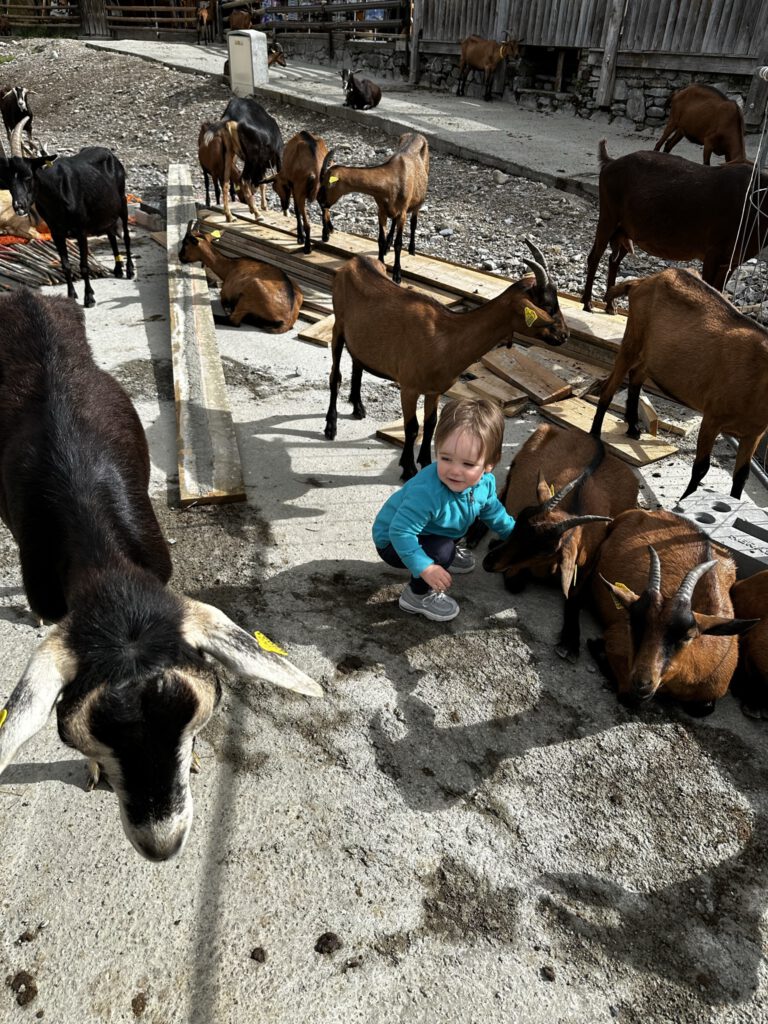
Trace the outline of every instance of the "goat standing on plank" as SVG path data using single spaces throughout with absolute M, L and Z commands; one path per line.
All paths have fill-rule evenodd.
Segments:
M 213 315 L 215 323 L 239 327 L 244 320 L 268 333 L 283 333 L 293 326 L 299 314 L 304 297 L 299 287 L 281 270 L 268 263 L 249 258 L 229 259 L 216 251 L 210 239 L 200 231 L 196 222 L 190 222 L 179 251 L 179 258 L 182 263 L 202 262 L 222 279 L 220 300 L 228 316 Z
M 729 592 L 736 578 L 732 560 L 714 554 L 709 539 L 689 521 L 664 510 L 652 511 L 638 510 L 627 511 L 614 520 L 599 551 L 592 586 L 598 614 L 604 630 L 604 658 L 622 701 L 631 703 L 652 698 L 657 691 L 685 702 L 690 714 L 703 715 L 714 711 L 714 702 L 726 693 L 737 665 L 738 653 L 737 635 L 753 627 L 755 620 L 735 619 Z M 602 645 L 590 645 L 602 657 Z
M 310 222 L 307 205 L 317 198 L 320 182 L 322 166 L 328 151 L 326 144 L 321 138 L 307 131 L 301 131 L 293 136 L 285 145 L 282 166 L 273 183 L 274 190 L 279 196 L 283 213 L 287 214 L 291 197 L 293 196 L 297 227 L 297 241 L 304 246 L 304 252 L 308 255 L 311 251 Z
M 492 101 L 492 82 L 496 69 L 501 62 L 518 57 L 520 42 L 509 38 L 509 33 L 505 32 L 505 40 L 501 42 L 472 35 L 461 41 L 461 48 L 459 68 L 459 80 L 456 96 L 465 96 L 466 81 L 470 70 L 475 69 L 483 72 L 485 89 L 483 97 L 485 101 Z
M 747 161 L 744 134 L 744 118 L 738 103 L 729 99 L 717 89 L 707 85 L 693 84 L 675 92 L 672 97 L 668 123 L 654 149 L 658 152 L 662 147 L 668 154 L 683 137 L 695 144 L 703 145 L 703 163 L 709 166 L 712 153 L 719 156 L 724 156 L 726 161 Z
M 636 507 L 639 487 L 637 476 L 624 462 L 605 451 L 604 445 L 582 431 L 562 429 L 551 424 L 543 424 L 529 437 L 511 463 L 500 498 L 517 523 L 508 541 L 492 546 L 482 563 L 486 572 L 503 572 L 506 589 L 520 593 L 529 578 L 548 580 L 558 579 L 565 601 L 562 628 L 556 652 L 572 661 L 578 656 L 580 644 L 579 616 L 583 590 L 592 570 L 597 552 L 605 536 L 608 522 L 623 511 Z
M 275 120 L 255 99 L 232 97 L 222 115 L 222 120 L 230 123 L 228 127 L 231 143 L 228 167 L 237 157 L 242 161 L 241 182 L 240 189 L 255 220 L 260 219 L 253 202 L 252 189 L 261 187 L 262 209 L 266 209 L 266 194 L 264 186 L 270 171 L 279 172 L 282 163 L 283 141 L 279 126 Z M 226 206 L 227 221 L 233 219 Z
M 394 239 L 394 262 L 392 278 L 397 285 L 401 280 L 400 256 L 406 219 L 410 216 L 410 234 L 408 252 L 413 256 L 416 251 L 415 237 L 419 212 L 426 199 L 429 175 L 429 147 L 426 139 L 418 133 L 405 133 L 399 138 L 396 150 L 386 163 L 372 167 L 357 167 L 332 164 L 333 150 L 327 154 L 322 166 L 318 199 L 323 218 L 323 241 L 328 242 L 332 227 L 330 209 L 343 196 L 354 191 L 373 196 L 378 210 L 379 232 L 378 240 L 379 259 L 382 263 Z M 388 220 L 392 222 L 387 233 Z
M 3 339 L 0 356 L 0 514 L 18 544 L 24 587 L 31 608 L 39 617 L 56 623 L 33 655 L 0 715 L 0 773 L 6 768 L 23 744 L 42 729 L 55 706 L 60 738 L 92 760 L 94 779 L 105 772 L 118 798 L 124 831 L 135 848 L 150 860 L 167 860 L 181 851 L 191 826 L 193 810 L 189 781 L 195 735 L 207 724 L 219 701 L 222 688 L 210 658 L 245 678 L 265 680 L 308 695 L 321 695 L 319 686 L 267 644 L 266 649 L 215 607 L 172 593 L 166 586 L 172 571 L 170 556 L 147 493 L 150 475 L 149 453 L 140 420 L 122 386 L 95 365 L 85 335 L 82 311 L 71 301 L 22 289 L 0 298 Z
M 128 225 L 124 167 L 111 150 L 101 147 L 88 147 L 71 157 L 56 158 L 50 155 L 31 159 L 23 158 L 21 151 L 21 134 L 25 124 L 21 121 L 11 135 L 12 159 L 0 162 L 0 187 L 11 191 L 15 213 L 26 216 L 31 209 L 47 223 L 59 256 L 66 281 L 68 298 L 76 298 L 66 239 L 73 238 L 77 241 L 80 258 L 80 272 L 84 282 L 84 306 L 91 307 L 95 304 L 88 263 L 88 235 L 107 234 L 115 260 L 114 277 L 123 278 L 123 259 L 118 250 L 117 238 L 118 222 L 121 223 L 126 255 L 126 277 L 134 278 L 135 269 L 132 258 Z
M 544 265 L 526 260 L 535 272 L 535 282 L 527 278 L 512 285 L 500 295 L 476 310 L 460 313 L 451 311 L 432 298 L 410 290 L 400 289 L 388 280 L 382 264 L 365 257 L 352 257 L 335 273 L 332 295 L 335 321 L 333 330 L 329 404 L 325 430 L 326 439 L 334 440 L 337 430 L 337 393 L 341 382 L 340 361 L 345 344 L 352 359 L 350 400 L 355 418 L 364 418 L 366 413 L 361 397 L 362 369 L 399 384 L 406 439 L 400 461 L 404 481 L 417 474 L 412 450 L 418 433 L 417 404 L 419 396 L 424 394 L 424 432 L 417 463 L 423 467 L 431 463 L 431 443 L 439 398 L 467 367 L 500 342 L 511 338 L 514 331 L 556 346 L 566 341 L 568 334 L 557 300 L 557 294 Z
M 740 497 L 749 474 L 751 459 L 768 424 L 768 330 L 738 312 L 722 295 L 687 270 L 669 269 L 644 279 L 627 280 L 608 292 L 611 299 L 629 295 L 629 312 L 624 336 L 612 372 L 603 384 L 590 433 L 599 438 L 606 412 L 615 393 L 628 374 L 628 391 L 625 417 L 628 437 L 640 438 L 639 396 L 644 380 L 649 377 L 670 396 L 702 414 L 691 478 L 682 498 L 694 492 L 709 469 L 711 452 L 716 438 L 720 433 L 731 434 L 740 441 L 733 475 L 731 496 Z
M 616 307 L 607 294 L 615 283 L 620 264 L 635 244 L 651 255 L 668 260 L 703 260 L 702 278 L 721 291 L 732 269 L 759 253 L 768 232 L 768 211 L 758 196 L 768 191 L 768 173 L 762 171 L 754 189 L 750 192 L 753 169 L 750 165 L 734 163 L 712 168 L 676 156 L 649 151 L 640 151 L 615 159 L 609 159 L 603 139 L 600 144 L 599 217 L 594 242 L 587 259 L 586 279 L 582 299 L 586 311 L 592 311 L 592 293 L 596 272 L 605 249 L 610 245 L 606 295 L 606 313 L 613 313 Z M 759 212 L 744 230 L 740 229 L 743 207 L 750 201 Z

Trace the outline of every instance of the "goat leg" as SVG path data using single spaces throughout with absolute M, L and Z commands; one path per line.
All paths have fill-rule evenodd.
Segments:
M 68 298 L 77 299 L 77 295 L 74 286 L 68 248 L 66 242 L 66 237 L 59 236 L 57 235 L 54 240 L 61 264 L 62 270 L 64 274 L 67 286 L 67 294 Z
M 422 443 L 417 458 L 418 464 L 423 468 L 431 463 L 431 445 L 437 418 L 437 414 L 438 394 L 424 395 L 424 422 Z
M 740 498 L 749 475 L 751 462 L 759 442 L 759 435 L 740 438 L 732 482 L 731 497 Z
M 337 331 L 338 323 L 334 325 L 334 331 L 332 343 L 332 366 L 329 379 L 330 400 L 326 417 L 325 436 L 329 441 L 335 439 L 337 431 L 337 401 L 338 391 L 342 378 L 340 370 L 340 362 L 345 343 L 345 339 L 341 329 Z
M 640 374 L 640 380 L 636 379 L 637 372 L 636 370 L 631 373 L 627 393 L 627 398 L 625 412 L 625 420 L 628 425 L 626 435 L 633 439 L 639 439 L 642 433 L 642 429 L 639 412 L 639 400 L 644 374 Z
M 416 233 L 418 216 L 419 210 L 412 212 L 410 219 L 410 233 L 408 251 L 410 255 L 416 255 Z
M 402 242 L 405 213 L 404 211 L 402 217 L 398 220 L 394 243 L 394 253 L 395 253 L 392 279 L 395 284 L 400 284 L 402 279 L 401 268 L 401 258 Z M 393 220 L 393 229 L 395 223 Z
M 353 407 L 353 416 L 358 419 L 364 419 L 366 416 L 366 411 L 361 398 L 361 383 L 363 368 L 359 362 L 353 359 L 349 400 Z
M 574 594 L 572 589 L 565 601 L 563 620 L 560 637 L 555 649 L 557 655 L 573 664 L 578 660 L 580 646 L 580 609 L 581 601 L 580 594 Z
M 403 414 L 404 432 L 404 442 L 403 451 L 399 463 L 402 469 L 401 479 L 405 481 L 415 476 L 417 471 L 414 456 L 414 446 L 418 436 L 419 424 L 416 412 L 419 392 L 405 391 L 401 389 L 401 405 Z
M 697 489 L 710 467 L 710 456 L 716 438 L 720 429 L 705 415 L 702 419 L 697 440 L 696 454 L 692 469 L 690 481 L 680 500 L 682 501 Z
M 115 263 L 113 272 L 113 276 L 117 278 L 123 278 L 123 269 L 122 260 L 119 253 L 116 233 L 113 231 L 108 231 L 107 235 L 112 251 Z

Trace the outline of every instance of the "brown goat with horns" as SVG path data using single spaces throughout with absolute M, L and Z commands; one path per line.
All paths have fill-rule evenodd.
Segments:
M 461 48 L 459 70 L 459 80 L 456 96 L 464 96 L 467 78 L 470 70 L 474 69 L 484 72 L 484 101 L 492 101 L 492 82 L 496 69 L 501 62 L 509 58 L 518 58 L 520 42 L 509 38 L 509 32 L 504 32 L 505 38 L 503 42 L 472 35 L 461 41 Z
M 735 619 L 729 592 L 736 578 L 732 560 L 714 554 L 708 538 L 689 521 L 664 510 L 650 512 L 638 509 L 621 514 L 610 526 L 599 552 L 592 586 L 598 614 L 604 629 L 604 644 L 589 644 L 606 672 L 616 682 L 620 699 L 629 703 L 650 699 L 658 691 L 685 702 L 690 713 L 699 716 L 712 712 L 715 701 L 726 693 L 737 665 L 738 649 L 736 636 L 752 627 L 755 620 Z
M 562 429 L 551 424 L 542 424 L 528 439 L 512 460 L 500 498 L 516 522 L 515 529 L 507 541 L 494 545 L 483 560 L 485 571 L 504 573 L 505 587 L 512 592 L 520 592 L 529 578 L 558 579 L 565 601 L 562 628 L 556 652 L 572 661 L 578 656 L 580 643 L 579 616 L 583 589 L 589 578 L 597 551 L 605 536 L 608 522 L 623 511 L 636 507 L 639 486 L 637 477 L 628 465 L 606 451 L 603 444 L 582 431 Z M 472 547 L 478 533 L 473 526 L 467 545 Z
M 558 346 L 567 340 L 568 332 L 558 304 L 557 293 L 538 249 L 528 244 L 538 261 L 524 260 L 534 269 L 535 279 L 520 280 L 480 308 L 462 313 L 450 311 L 431 297 L 392 285 L 382 265 L 366 257 L 352 257 L 337 272 L 333 286 L 334 323 L 330 380 L 330 398 L 324 436 L 333 441 L 337 431 L 337 393 L 341 382 L 340 361 L 345 344 L 353 361 L 350 398 L 355 418 L 363 419 L 366 414 L 360 391 L 363 370 L 399 383 L 406 438 L 400 463 L 404 480 L 416 474 L 413 447 L 418 433 L 417 404 L 419 396 L 424 394 L 424 430 L 418 461 L 422 468 L 431 462 L 430 446 L 435 427 L 438 399 L 470 364 L 515 332 Z
M 709 469 L 711 452 L 718 433 L 730 433 L 740 441 L 733 475 L 731 496 L 740 497 L 748 476 L 752 456 L 768 424 L 768 330 L 738 312 L 722 295 L 688 271 L 670 268 L 647 278 L 627 280 L 611 289 L 610 298 L 629 294 L 629 312 L 623 340 L 612 372 L 603 385 L 590 433 L 599 438 L 605 413 L 617 389 L 628 374 L 628 393 L 625 417 L 628 437 L 639 438 L 641 432 L 638 410 L 639 395 L 644 380 L 649 376 L 670 396 L 702 414 L 691 478 L 682 498 L 694 492 Z

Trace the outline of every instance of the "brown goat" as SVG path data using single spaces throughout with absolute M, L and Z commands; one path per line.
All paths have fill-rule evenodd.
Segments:
M 203 0 L 198 3 L 197 14 L 197 44 L 201 44 L 201 37 L 204 44 L 211 44 L 213 41 L 213 28 L 212 21 L 214 14 L 212 7 L 212 0 Z
M 226 121 L 205 122 L 201 125 L 198 138 L 198 160 L 203 171 L 206 195 L 206 205 L 210 207 L 210 181 L 213 183 L 216 205 L 220 203 L 221 187 L 227 175 L 227 167 L 228 151 Z M 235 199 L 235 188 L 240 182 L 240 172 L 236 162 L 232 162 L 228 173 L 229 194 L 231 199 Z M 227 202 L 225 212 L 229 209 Z
M 311 253 L 310 223 L 307 204 L 317 199 L 320 182 L 320 176 L 324 160 L 328 152 L 325 142 L 319 137 L 307 131 L 301 131 L 288 140 L 284 148 L 281 168 L 273 183 L 274 190 L 279 196 L 283 213 L 287 214 L 292 194 L 297 224 L 297 242 L 303 245 L 305 253 Z
M 672 96 L 668 123 L 655 147 L 656 152 L 663 147 L 668 154 L 683 137 L 695 144 L 703 145 L 703 163 L 709 165 L 712 153 L 718 156 L 724 156 L 726 161 L 745 161 L 744 120 L 740 106 L 714 87 L 700 84 L 692 84 L 675 92 Z
M 694 492 L 709 469 L 712 446 L 719 433 L 729 433 L 740 441 L 733 475 L 731 496 L 740 497 L 749 473 L 750 461 L 768 424 L 768 330 L 738 312 L 723 296 L 689 271 L 671 268 L 644 279 L 624 281 L 609 292 L 611 298 L 629 295 L 629 312 L 624 337 L 612 372 L 602 387 L 591 433 L 599 437 L 606 409 L 627 374 L 629 378 L 626 415 L 628 437 L 639 438 L 641 431 L 638 409 L 640 391 L 646 376 L 651 378 L 672 397 L 703 414 L 691 478 L 682 498 Z
M 506 39 L 502 42 L 471 35 L 461 41 L 461 48 L 459 68 L 459 80 L 456 96 L 465 96 L 466 81 L 470 70 L 475 69 L 484 72 L 484 101 L 492 101 L 492 80 L 498 64 L 510 58 L 518 58 L 520 42 L 509 38 L 509 33 L 505 32 Z
M 344 166 L 332 163 L 333 151 L 328 152 L 322 165 L 318 200 L 323 212 L 323 241 L 327 242 L 333 227 L 329 210 L 343 196 L 351 192 L 360 192 L 374 197 L 378 211 L 379 233 L 378 237 L 379 259 L 382 263 L 394 239 L 394 262 L 392 280 L 398 285 L 401 280 L 401 258 L 402 240 L 406 219 L 410 216 L 410 233 L 408 251 L 413 256 L 416 251 L 415 236 L 419 212 L 426 198 L 429 174 L 429 146 L 423 135 L 416 133 L 406 133 L 400 136 L 395 152 L 384 164 L 371 167 Z M 387 234 L 387 224 L 391 219 L 391 225 Z
M 669 260 L 703 260 L 702 278 L 721 291 L 731 270 L 760 252 L 768 229 L 768 210 L 762 211 L 748 229 L 739 229 L 753 171 L 751 165 L 735 163 L 714 167 L 696 164 L 677 156 L 649 151 L 640 151 L 615 159 L 608 158 L 604 139 L 600 144 L 599 216 L 594 243 L 587 260 L 586 280 L 582 298 L 585 310 L 592 311 L 591 297 L 596 271 L 606 247 L 611 247 L 607 281 L 607 292 L 614 285 L 621 262 L 632 249 L 632 242 L 651 255 Z M 768 189 L 768 173 L 762 171 L 754 191 Z M 613 301 L 606 295 L 606 313 L 615 312 Z
M 271 42 L 268 47 L 268 59 L 267 63 L 269 68 L 275 65 L 283 67 L 287 67 L 284 50 L 281 44 L 277 42 Z
M 604 632 L 604 655 L 610 675 L 618 686 L 619 700 L 629 703 L 645 700 L 660 692 L 685 702 L 690 713 L 700 715 L 712 712 L 715 701 L 726 693 L 737 665 L 738 651 L 736 635 L 752 627 L 754 620 L 735 619 L 729 592 L 735 580 L 734 562 L 713 552 L 708 538 L 689 521 L 664 510 L 637 510 L 626 511 L 613 521 L 599 550 L 592 582 L 593 595 Z M 603 645 L 591 645 L 596 654 Z
M 500 342 L 511 338 L 514 331 L 556 346 L 567 340 L 568 334 L 546 266 L 526 260 L 536 271 L 535 282 L 528 278 L 510 285 L 501 295 L 477 309 L 462 313 L 454 312 L 428 296 L 399 288 L 389 281 L 382 265 L 366 257 L 352 257 L 336 273 L 332 291 L 335 320 L 333 331 L 329 405 L 324 436 L 332 441 L 336 435 L 338 389 L 341 381 L 340 360 L 346 344 L 353 363 L 350 397 L 356 419 L 366 416 L 360 393 L 362 370 L 399 383 L 406 438 L 400 463 L 404 480 L 417 473 L 412 450 L 419 430 L 416 409 L 419 396 L 424 394 L 424 432 L 417 462 L 423 467 L 431 462 L 430 450 L 439 396 L 451 387 L 463 370 Z M 547 303 L 549 310 L 537 304 L 537 299 Z
M 528 578 L 549 579 L 557 577 L 565 599 L 562 630 L 557 650 L 560 655 L 574 661 L 578 655 L 580 642 L 579 612 L 582 592 L 591 572 L 596 554 L 606 532 L 606 523 L 625 510 L 636 507 L 639 486 L 637 477 L 626 463 L 606 452 L 603 443 L 578 430 L 565 430 L 550 424 L 543 424 L 531 435 L 512 460 L 500 498 L 517 523 L 508 540 L 494 546 L 484 558 L 483 567 L 488 572 L 503 572 L 507 589 L 515 593 L 522 590 Z
M 220 295 L 222 306 L 229 312 L 225 318 L 214 314 L 216 324 L 227 324 L 238 327 L 244 319 L 268 333 L 285 333 L 295 324 L 303 301 L 303 295 L 299 287 L 281 270 L 268 263 L 248 258 L 230 259 L 217 252 L 209 238 L 191 220 L 179 250 L 179 258 L 182 263 L 201 262 L 212 270 L 222 281 Z
M 233 31 L 238 30 L 247 30 L 251 28 L 252 22 L 252 16 L 250 10 L 236 9 L 229 14 L 228 21 L 228 28 Z
M 738 695 L 742 701 L 742 709 L 752 717 L 762 717 L 768 709 L 768 569 L 733 584 L 730 594 L 735 614 L 742 618 L 759 620 L 755 626 L 741 638 L 739 644 Z M 734 679 L 734 692 L 738 688 Z

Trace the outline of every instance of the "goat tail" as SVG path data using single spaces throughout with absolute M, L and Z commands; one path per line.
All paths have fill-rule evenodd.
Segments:
M 607 152 L 607 139 L 603 138 L 599 143 L 599 153 L 598 155 L 601 168 L 612 161 Z
M 606 292 L 605 299 L 606 304 L 610 304 L 617 298 L 623 297 L 629 294 L 633 287 L 641 283 L 641 279 L 636 278 L 632 279 L 627 279 L 618 283 L 613 286 Z
M 238 130 L 238 124 L 235 120 L 226 121 L 226 129 L 232 141 L 233 147 L 236 155 L 242 159 L 244 159 L 242 148 L 239 137 Z

